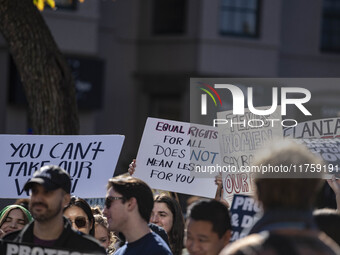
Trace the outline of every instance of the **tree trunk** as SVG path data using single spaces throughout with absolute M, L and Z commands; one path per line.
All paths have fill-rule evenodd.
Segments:
M 75 93 L 75 87 L 70 68 L 57 46 L 41 14 L 33 4 L 33 0 L 0 0 L 0 30 L 7 42 L 8 46 L 18 70 L 23 84 L 28 104 L 28 109 L 32 127 L 34 134 L 65 135 L 74 134 L 78 134 L 79 130 L 79 124 Z

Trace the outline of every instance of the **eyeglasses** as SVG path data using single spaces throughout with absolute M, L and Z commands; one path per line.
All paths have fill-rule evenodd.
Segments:
M 78 216 L 74 219 L 76 220 L 73 220 L 69 219 L 71 223 L 73 223 L 79 228 L 84 228 L 86 226 L 87 220 L 85 217 L 81 216 Z
M 114 200 L 118 200 L 120 199 L 124 200 L 124 197 L 118 197 L 108 196 L 107 198 L 106 196 L 105 202 L 105 206 L 108 210 L 111 206 L 111 204 Z

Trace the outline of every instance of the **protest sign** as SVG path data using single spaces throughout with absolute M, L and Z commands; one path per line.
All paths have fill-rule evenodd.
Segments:
M 117 163 L 124 139 L 124 136 L 116 135 L 71 136 L 50 136 L 28 135 L 0 135 L 0 164 L 1 168 L 0 177 L 0 193 L 2 198 L 10 198 L 27 197 L 28 193 L 23 190 L 23 186 L 32 176 L 34 172 L 44 165 L 58 165 L 67 171 L 70 175 L 72 179 L 72 183 L 71 192 L 81 197 L 102 197 L 106 191 L 105 187 L 109 178 L 112 177 Z
M 136 163 L 137 167 L 134 176 L 142 179 L 148 183 L 152 188 L 212 198 L 215 196 L 216 187 L 214 183 L 214 179 L 215 173 L 207 173 L 205 166 L 210 166 L 220 164 L 220 158 L 217 129 L 209 126 L 188 123 L 154 118 L 148 118 L 145 127 L 143 135 L 138 152 Z M 197 168 L 202 172 L 196 172 Z
M 255 115 L 246 109 L 244 115 L 233 115 L 233 111 L 218 112 L 216 117 L 220 120 L 226 120 L 225 124 L 219 124 L 218 126 L 220 137 L 221 159 L 223 164 L 229 166 L 231 171 L 227 172 L 223 171 L 222 176 L 224 191 L 224 198 L 230 203 L 232 200 L 233 194 L 247 194 L 251 195 L 254 191 L 254 187 L 253 183 L 254 173 L 249 172 L 247 167 L 251 166 L 253 163 L 255 153 L 262 148 L 269 142 L 275 139 L 282 139 L 282 132 L 280 108 L 279 106 L 274 113 L 270 115 Z M 258 107 L 258 109 L 266 109 L 270 107 Z
M 101 255 L 104 253 L 86 251 L 72 250 L 61 248 L 57 248 L 43 247 L 36 245 L 28 243 L 23 243 L 25 244 L 2 240 L 0 246 L 0 248 L 1 254 L 6 255 Z
M 248 230 L 258 219 L 259 215 L 256 215 L 263 210 L 262 209 L 257 201 L 252 197 L 244 195 L 239 195 L 235 194 L 233 200 L 230 211 L 231 216 L 232 234 L 230 241 L 231 242 L 235 241 L 246 236 L 248 234 L 243 230 Z
M 331 178 L 330 174 L 336 174 L 339 178 L 340 160 L 340 138 L 327 139 L 321 138 L 305 138 L 303 139 L 296 139 L 297 142 L 302 144 L 306 146 L 311 152 L 318 155 L 326 162 L 326 166 L 318 165 L 314 165 L 314 169 L 309 167 L 309 172 L 314 173 L 314 172 L 318 173 L 322 173 L 326 179 Z
M 285 137 L 289 137 L 297 139 L 302 138 L 335 138 L 340 137 L 340 118 L 330 118 L 326 119 L 320 119 L 303 122 L 297 124 L 297 126 L 284 128 L 283 133 Z

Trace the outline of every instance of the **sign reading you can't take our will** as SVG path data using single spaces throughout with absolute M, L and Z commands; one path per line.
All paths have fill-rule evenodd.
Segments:
M 162 119 L 148 118 L 145 127 L 143 135 L 138 152 L 136 164 L 137 166 L 134 176 L 142 179 L 148 183 L 152 188 L 206 197 L 215 197 L 216 187 L 214 180 L 216 173 L 196 172 L 197 169 L 203 169 L 203 166 L 210 166 L 220 164 L 220 158 L 218 136 L 218 131 L 214 127 Z
M 8 198 L 27 197 L 28 193 L 23 190 L 23 186 L 32 176 L 34 172 L 44 165 L 58 165 L 67 171 L 70 175 L 72 179 L 71 193 L 81 197 L 102 197 L 105 193 L 105 187 L 109 178 L 112 177 L 117 163 L 124 140 L 124 136 L 118 135 L 67 136 L 51 136 L 29 135 L 0 135 L 0 184 L 0 193 L 2 198 Z

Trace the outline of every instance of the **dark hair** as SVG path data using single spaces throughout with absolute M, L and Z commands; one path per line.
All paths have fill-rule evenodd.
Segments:
M 313 213 L 314 219 L 319 229 L 324 232 L 330 237 L 339 245 L 340 245 L 340 231 L 339 233 L 340 225 L 340 214 L 337 210 L 328 208 L 322 208 L 324 209 L 319 209 L 314 211 Z
M 89 222 L 91 228 L 89 232 L 90 235 L 93 236 L 95 235 L 95 229 L 94 225 L 95 223 L 93 214 L 91 208 L 87 202 L 83 199 L 78 197 L 72 196 L 70 202 L 63 210 L 64 212 L 69 208 L 75 206 L 79 207 L 80 208 L 84 211 L 88 218 Z
M 157 195 L 154 200 L 155 203 L 165 203 L 167 207 L 171 212 L 173 216 L 172 228 L 168 234 L 170 245 L 172 252 L 174 255 L 181 254 L 183 248 L 184 230 L 184 220 L 179 203 L 173 198 L 163 194 L 159 195 Z
M 14 204 L 22 206 L 26 209 L 29 210 L 29 206 L 30 200 L 29 198 L 20 198 L 16 200 Z
M 188 212 L 188 217 L 196 221 L 207 221 L 212 223 L 213 231 L 218 234 L 219 238 L 222 238 L 225 233 L 229 230 L 231 230 L 231 225 L 229 211 L 227 207 L 222 203 L 218 201 L 214 200 L 208 200 L 210 201 L 203 200 L 195 202 L 189 207 Z
M 147 223 L 149 222 L 154 203 L 153 194 L 150 188 L 146 183 L 141 180 L 137 178 L 131 177 L 125 177 L 123 178 L 119 177 L 110 178 L 107 187 L 108 190 L 111 187 L 116 191 L 122 195 L 124 199 L 121 201 L 124 203 L 133 197 L 136 199 L 138 206 L 138 210 L 140 215 Z

